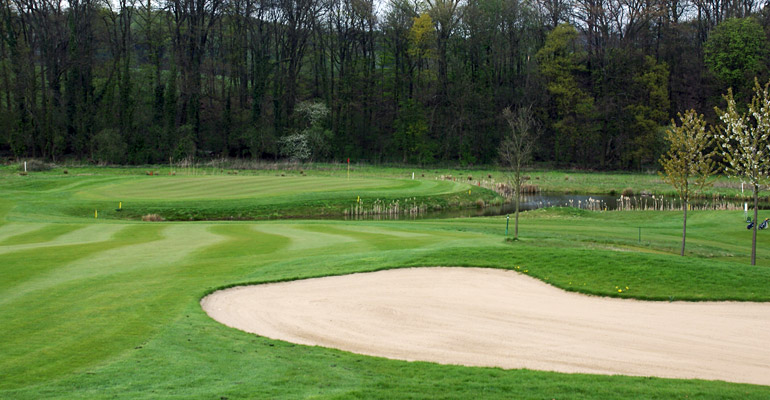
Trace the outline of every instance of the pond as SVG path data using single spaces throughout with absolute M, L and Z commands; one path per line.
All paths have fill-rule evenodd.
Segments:
M 643 196 L 639 195 L 633 196 L 586 195 L 540 192 L 540 193 L 522 195 L 520 210 L 524 211 L 550 207 L 572 207 L 596 211 L 633 210 L 681 210 L 681 202 L 678 197 L 655 195 Z M 407 213 L 380 214 L 359 216 L 344 216 L 348 220 L 360 220 L 427 219 L 454 218 L 505 215 L 515 213 L 515 207 L 513 203 L 496 206 L 489 206 L 482 208 L 472 208 L 445 210 L 421 210 L 419 212 Z M 744 200 L 729 199 L 721 197 L 701 198 L 691 203 L 690 209 L 703 210 L 744 210 Z M 762 210 L 770 209 L 770 201 L 761 201 L 758 208 Z M 751 203 L 747 207 L 751 209 Z

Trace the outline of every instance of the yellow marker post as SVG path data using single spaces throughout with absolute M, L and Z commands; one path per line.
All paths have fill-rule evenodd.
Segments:
M 360 203 L 360 196 L 357 196 L 357 203 Z
M 94 216 L 95 214 L 95 219 L 98 218 L 98 210 L 95 210 Z
M 119 209 L 122 209 L 122 202 L 119 202 Z

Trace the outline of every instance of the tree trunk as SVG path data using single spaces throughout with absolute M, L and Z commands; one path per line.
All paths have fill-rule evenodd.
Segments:
M 686 228 L 688 203 L 687 200 L 683 200 L 683 230 L 682 243 L 680 256 L 684 256 L 685 248 Z
M 520 184 L 516 191 L 515 210 L 515 221 L 514 236 L 514 240 L 518 240 L 518 227 L 519 217 L 520 195 Z
M 519 217 L 520 197 L 522 182 L 521 178 L 520 165 L 515 165 L 516 169 L 514 173 L 514 178 L 513 187 L 515 191 L 514 195 L 515 197 L 515 217 L 514 236 L 514 240 L 518 240 L 518 225 Z
M 751 264 L 752 265 L 756 265 L 756 246 L 757 228 L 759 223 L 758 218 L 758 192 L 759 188 L 757 184 L 754 184 L 753 192 L 754 208 L 754 217 L 753 222 L 754 220 L 752 239 Z

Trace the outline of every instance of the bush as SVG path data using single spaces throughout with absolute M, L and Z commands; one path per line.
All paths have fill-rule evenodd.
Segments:
M 26 172 L 34 172 L 47 171 L 52 169 L 54 165 L 38 160 L 33 159 L 26 161 Z M 24 162 L 21 162 L 19 166 L 19 171 L 25 172 Z
M 142 216 L 142 221 L 151 222 L 157 222 L 164 221 L 164 218 L 157 214 L 149 214 Z
M 311 151 L 306 134 L 298 134 L 300 133 L 283 137 L 279 141 L 281 154 L 287 157 L 292 161 L 297 162 L 303 162 L 309 159 L 311 155 Z
M 634 190 L 631 188 L 626 188 L 621 192 L 622 196 L 628 197 L 632 197 L 634 194 Z

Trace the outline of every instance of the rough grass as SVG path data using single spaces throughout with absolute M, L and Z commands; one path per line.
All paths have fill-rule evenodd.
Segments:
M 143 223 L 77 217 L 59 212 L 80 200 L 75 193 L 122 181 L 111 175 L 73 177 L 69 175 L 25 182 L 13 179 L 0 181 L 0 299 L 0 398 L 27 399 L 52 398 L 425 398 L 647 398 L 762 399 L 770 397 L 770 387 L 715 382 L 475 368 L 388 360 L 321 348 L 294 345 L 240 332 L 212 321 L 200 310 L 198 299 L 216 288 L 237 284 L 287 280 L 411 266 L 453 265 L 507 268 L 528 274 L 565 289 L 586 293 L 660 300 L 713 300 L 770 301 L 769 237 L 759 232 L 759 267 L 748 266 L 750 236 L 739 212 L 690 212 L 687 258 L 677 256 L 681 214 L 673 212 L 593 212 L 571 209 L 556 209 L 522 213 L 519 242 L 504 241 L 505 217 L 416 221 L 322 221 Z M 620 295 L 614 286 L 630 287 Z

